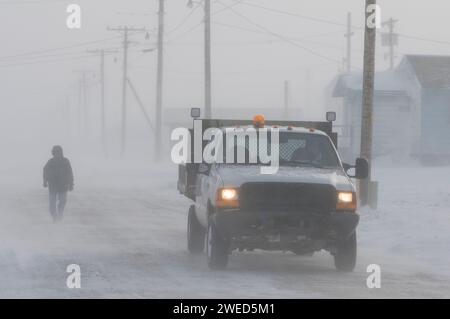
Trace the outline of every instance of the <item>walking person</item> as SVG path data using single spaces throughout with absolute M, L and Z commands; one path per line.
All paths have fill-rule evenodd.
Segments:
M 50 159 L 44 167 L 43 174 L 43 186 L 49 188 L 49 210 L 54 222 L 62 221 L 65 206 L 67 201 L 67 192 L 73 190 L 74 182 L 72 168 L 69 160 L 63 156 L 63 150 L 61 146 L 58 145 L 53 147 L 52 152 L 53 157 Z

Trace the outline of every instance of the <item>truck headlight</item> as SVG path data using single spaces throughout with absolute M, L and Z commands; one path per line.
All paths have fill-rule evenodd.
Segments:
M 216 203 L 216 207 L 223 208 L 234 208 L 239 207 L 239 201 L 238 190 L 235 188 L 220 188 L 217 193 Z
M 336 209 L 339 210 L 351 210 L 353 211 L 357 209 L 356 195 L 354 192 L 337 192 L 337 200 Z

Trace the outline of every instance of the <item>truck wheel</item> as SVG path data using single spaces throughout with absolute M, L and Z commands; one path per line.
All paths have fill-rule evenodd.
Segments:
M 210 222 L 208 226 L 208 230 L 207 232 L 206 239 L 207 245 L 206 243 L 207 260 L 209 268 L 215 270 L 224 269 L 228 262 L 229 249 L 230 245 L 228 241 L 220 237 L 217 231 L 215 226 Z
M 205 236 L 205 230 L 199 222 L 196 216 L 195 210 L 195 206 L 191 205 L 189 209 L 188 218 L 187 233 L 187 237 L 188 249 L 190 253 L 199 253 L 203 252 L 204 248 Z
M 336 269 L 340 271 L 349 272 L 353 271 L 355 267 L 356 263 L 357 253 L 357 237 L 355 231 L 350 237 L 343 241 L 338 244 L 337 251 L 334 256 L 334 260 Z

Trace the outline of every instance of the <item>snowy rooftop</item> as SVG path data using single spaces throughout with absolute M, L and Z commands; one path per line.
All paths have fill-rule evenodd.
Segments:
M 415 76 L 423 88 L 428 88 L 445 89 L 450 88 L 450 56 L 418 55 L 405 55 L 399 66 L 394 70 L 388 70 L 375 73 L 375 92 L 393 92 L 402 93 L 407 91 L 411 84 L 405 78 L 404 67 L 408 68 Z M 363 81 L 363 76 L 362 72 L 353 72 L 348 74 L 342 74 L 337 77 L 332 93 L 332 97 L 340 97 L 345 95 L 348 90 L 353 91 L 362 91 Z
M 403 92 L 407 90 L 407 86 L 398 73 L 398 72 L 389 70 L 381 72 L 376 72 L 375 77 L 375 91 L 396 91 Z M 358 91 L 362 91 L 363 79 L 363 74 L 359 72 L 358 73 L 354 72 L 354 73 L 340 75 L 337 80 L 335 86 L 333 90 L 333 97 L 343 96 L 347 90 Z
M 412 68 L 419 82 L 423 88 L 450 88 L 450 56 L 421 55 L 408 55 L 404 58 L 409 64 Z

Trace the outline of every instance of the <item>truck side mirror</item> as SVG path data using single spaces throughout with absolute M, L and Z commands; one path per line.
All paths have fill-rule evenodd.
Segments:
M 351 165 L 346 163 L 343 163 L 343 167 L 349 177 L 359 179 L 364 179 L 368 177 L 369 169 L 369 165 L 367 160 L 363 158 L 357 158 L 354 166 Z M 351 175 L 347 172 L 354 167 L 355 171 L 354 175 Z
M 356 159 L 355 170 L 355 178 L 360 179 L 364 179 L 368 177 L 369 171 L 369 165 L 367 160 L 363 158 L 358 158 Z
M 199 164 L 198 169 L 198 173 L 201 174 L 205 175 L 209 175 L 210 169 L 210 165 L 204 163 L 200 163 L 202 164 Z

